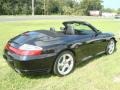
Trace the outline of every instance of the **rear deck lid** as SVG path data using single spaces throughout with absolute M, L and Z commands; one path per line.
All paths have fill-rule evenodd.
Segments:
M 28 43 L 32 43 L 36 40 L 44 41 L 48 41 L 54 38 L 54 37 L 48 35 L 44 33 L 41 33 L 36 31 L 32 31 L 30 32 L 26 32 L 21 34 L 10 40 L 11 43 L 15 43 L 20 45 Z

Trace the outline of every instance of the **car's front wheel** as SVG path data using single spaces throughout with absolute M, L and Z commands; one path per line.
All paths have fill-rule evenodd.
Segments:
M 70 73 L 71 73 L 74 68 L 75 60 L 73 53 L 69 51 L 64 51 L 66 52 L 61 52 L 63 53 L 59 54 L 55 62 L 54 67 L 54 74 L 61 76 L 64 76 L 69 74 Z
M 111 39 L 108 44 L 107 46 L 106 53 L 110 55 L 111 54 L 114 52 L 116 48 L 116 44 L 114 39 Z

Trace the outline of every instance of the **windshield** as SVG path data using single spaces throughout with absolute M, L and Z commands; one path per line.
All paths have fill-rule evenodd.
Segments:
M 92 28 L 85 24 L 75 23 L 69 23 L 65 25 L 68 26 L 72 26 L 74 29 L 77 35 L 78 34 L 82 34 L 80 35 L 86 34 L 84 35 L 92 34 L 96 33 L 92 30 Z

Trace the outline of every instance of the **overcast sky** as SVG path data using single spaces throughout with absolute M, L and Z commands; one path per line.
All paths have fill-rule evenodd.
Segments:
M 105 2 L 103 4 L 105 8 L 112 8 L 116 9 L 120 8 L 120 0 L 102 0 Z

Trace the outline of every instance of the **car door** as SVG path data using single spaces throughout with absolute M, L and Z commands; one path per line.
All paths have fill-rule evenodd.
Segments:
M 94 46 L 92 42 L 91 43 L 92 38 L 91 40 L 92 36 L 93 35 L 82 35 L 83 38 L 79 40 L 80 44 L 78 48 L 77 46 L 76 52 L 77 56 L 76 54 L 77 58 L 77 59 L 82 60 L 82 61 L 87 60 L 87 59 L 92 57 L 94 52 L 92 49 L 94 48 Z
M 90 41 L 89 38 L 86 42 L 87 45 L 88 43 L 89 48 L 88 48 L 91 52 L 87 54 L 94 56 L 92 55 L 98 55 L 105 52 L 106 46 L 107 46 L 106 35 L 101 32 L 97 30 L 95 32 L 91 27 L 84 25 L 89 28 L 91 29 L 85 29 L 83 32 L 83 34 L 91 36 L 90 37 Z
M 94 45 L 92 46 L 96 48 L 93 48 L 94 53 L 92 54 L 96 55 L 99 54 L 104 53 L 107 45 L 107 42 L 104 34 L 100 33 L 96 34 L 91 38 L 91 40 L 92 38 L 91 43 Z
M 104 48 L 100 46 L 104 44 L 101 43 L 104 43 L 104 39 L 102 42 L 101 36 L 96 34 L 96 33 L 92 28 L 87 25 L 83 24 L 79 25 L 76 26 L 74 24 L 75 27 L 74 28 L 78 33 L 78 34 L 81 38 L 81 36 L 84 38 L 80 39 L 79 43 L 80 41 L 82 43 L 77 50 L 76 49 L 78 56 L 77 54 L 77 58 L 80 58 L 78 59 L 85 61 L 83 60 L 87 60 L 87 59 L 92 57 L 96 54 L 100 52 L 100 51 Z

